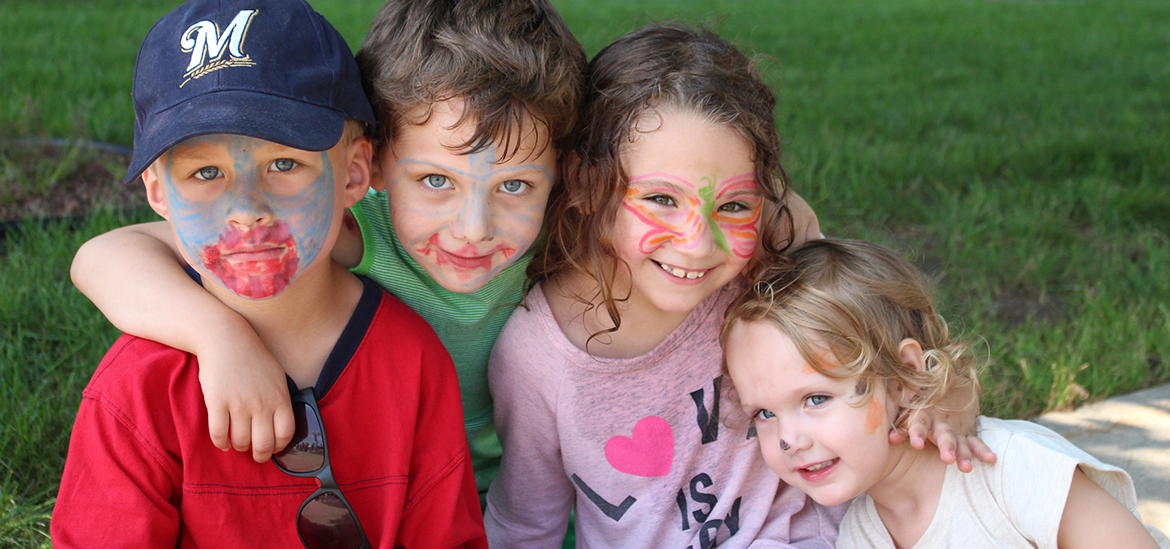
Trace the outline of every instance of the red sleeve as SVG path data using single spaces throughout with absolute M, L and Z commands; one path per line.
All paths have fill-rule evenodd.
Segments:
M 148 419 L 138 420 L 92 384 L 85 390 L 72 433 L 62 480 L 50 527 L 53 546 L 60 549 L 78 547 L 175 547 L 179 535 L 180 517 L 177 505 L 181 486 L 178 467 L 164 450 Z M 116 344 L 110 355 L 131 345 L 124 339 Z M 126 390 L 151 390 L 137 385 Z
M 461 399 L 455 370 L 448 353 L 434 337 L 434 344 L 425 348 L 420 379 L 420 397 L 406 506 L 397 542 L 407 549 L 487 548 L 487 542 L 463 424 Z

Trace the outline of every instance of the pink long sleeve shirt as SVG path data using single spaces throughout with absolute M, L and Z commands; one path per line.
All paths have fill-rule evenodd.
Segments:
M 492 354 L 489 371 L 497 428 L 504 450 L 501 472 L 489 490 L 486 520 L 490 546 L 513 549 L 560 547 L 571 510 L 575 510 L 577 547 L 661 548 L 666 549 L 803 547 L 832 549 L 844 507 L 824 508 L 780 480 L 761 459 L 754 434 L 721 421 L 732 406 L 723 396 L 718 335 L 725 309 L 743 286 L 735 281 L 702 302 L 676 330 L 651 353 L 632 359 L 597 359 L 574 346 L 560 331 L 539 285 L 529 293 L 529 309 L 518 308 L 503 329 Z

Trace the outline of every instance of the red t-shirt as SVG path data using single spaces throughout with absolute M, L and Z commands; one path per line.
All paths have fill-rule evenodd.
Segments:
M 301 547 L 294 521 L 301 503 L 317 488 L 315 480 L 288 476 L 271 463 L 256 464 L 249 453 L 219 450 L 211 444 L 195 356 L 134 336 L 122 336 L 107 354 L 84 391 L 51 524 L 52 542 L 57 549 L 76 547 Z M 427 323 L 403 304 L 364 279 L 366 289 L 352 317 L 326 363 L 315 388 L 324 423 L 333 474 L 374 547 L 487 547 L 464 431 L 458 385 L 451 359 Z

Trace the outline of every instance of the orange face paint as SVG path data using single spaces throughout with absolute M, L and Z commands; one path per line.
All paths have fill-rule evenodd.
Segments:
M 873 434 L 883 424 L 882 401 L 874 394 L 870 399 L 867 409 L 867 414 L 865 426 L 869 434 Z

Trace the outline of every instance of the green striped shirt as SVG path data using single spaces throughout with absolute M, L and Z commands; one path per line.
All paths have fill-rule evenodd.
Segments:
M 390 220 L 386 192 L 371 191 L 351 209 L 360 227 L 364 244 L 363 261 L 351 271 L 370 278 L 408 305 L 429 322 L 451 355 L 458 375 L 462 399 L 465 426 L 471 451 L 477 485 L 482 494 L 498 471 L 501 450 L 492 419 L 492 406 L 487 377 L 488 359 L 493 345 L 506 320 L 522 298 L 527 266 L 531 260 L 534 246 L 515 262 L 501 271 L 483 287 L 473 293 L 456 293 L 443 288 L 409 255 L 397 238 Z

